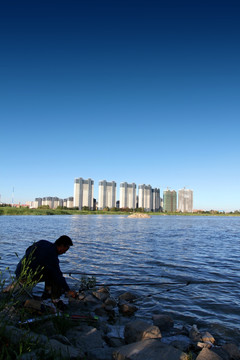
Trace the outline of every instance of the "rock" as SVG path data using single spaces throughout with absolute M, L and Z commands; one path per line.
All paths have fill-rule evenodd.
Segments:
M 221 357 L 212 351 L 206 348 L 203 348 L 197 357 L 196 360 L 222 360 L 222 357 Z
M 118 338 L 111 337 L 113 338 L 106 338 L 106 340 L 107 344 L 111 347 L 118 348 L 116 347 L 120 347 L 126 344 L 124 342 L 122 339 Z
M 238 347 L 237 346 L 237 345 L 230 343 L 228 343 L 224 345 L 223 344 L 222 349 L 228 353 L 231 358 L 231 360 L 240 360 L 240 351 Z
M 58 334 L 51 336 L 51 339 L 54 339 L 62 343 L 63 344 L 67 345 L 71 345 L 71 343 L 67 337 L 63 335 L 59 334 Z
M 230 358 L 229 354 L 222 349 L 222 347 L 213 347 L 211 350 L 215 353 L 223 360 L 232 360 L 232 358 Z
M 103 317 L 107 315 L 106 309 L 101 305 L 99 306 L 97 306 L 94 311 L 96 315 Z
M 54 339 L 50 339 L 47 347 L 50 348 L 46 355 L 50 355 L 54 354 L 54 359 L 57 359 L 57 356 L 59 356 L 59 359 L 65 358 L 70 359 L 79 359 L 79 358 L 84 356 L 84 354 L 80 348 L 76 348 L 72 346 L 66 345 Z
M 189 336 L 192 341 L 197 342 L 202 341 L 202 337 L 196 325 L 193 325 L 190 330 L 189 332 Z
M 188 355 L 177 349 L 171 346 L 162 343 L 158 340 L 149 339 L 151 340 L 146 340 L 138 342 L 123 346 L 113 352 L 113 359 L 116 360 L 174 360 L 188 360 Z
M 214 338 L 209 332 L 205 332 L 202 336 L 203 343 L 204 342 L 205 342 L 213 344 L 215 343 L 215 339 Z
M 107 306 L 112 306 L 114 308 L 117 304 L 115 300 L 116 299 L 114 299 L 110 297 L 108 297 L 105 301 L 105 303 L 103 303 Z
M 124 335 L 125 341 L 127 344 L 131 343 L 148 339 L 152 339 L 161 338 L 161 333 L 158 327 L 141 320 L 135 320 L 135 321 L 128 323 L 125 327 Z
M 37 328 L 37 332 L 40 333 L 41 333 L 49 337 L 55 335 L 56 335 L 57 331 L 52 321 L 45 321 L 38 324 Z
M 43 311 L 43 306 L 41 301 L 33 299 L 27 299 L 24 304 L 25 309 L 26 308 L 30 308 L 38 311 Z
M 163 337 L 161 341 L 174 347 L 179 349 L 185 352 L 188 350 L 191 343 L 191 341 L 188 336 L 182 335 L 174 335 L 176 336 Z
M 129 292 L 126 292 L 122 294 L 118 297 L 119 302 L 124 301 L 130 302 L 136 300 L 136 296 L 133 294 Z
M 109 295 L 110 289 L 109 291 L 109 287 L 105 286 L 100 287 L 97 291 L 97 292 L 101 293 L 105 293 Z
M 36 343 L 40 345 L 44 345 L 46 344 L 48 340 L 47 336 L 37 334 L 31 331 L 28 331 L 23 329 L 19 329 L 13 326 L 8 326 L 8 324 L 5 328 L 4 335 L 13 345 L 19 345 L 19 343 L 28 341 L 28 340 L 32 342 L 32 343 Z
M 81 292 L 78 296 L 79 301 L 80 300 L 84 300 L 84 299 L 86 296 L 87 295 L 83 292 Z
M 161 331 L 167 330 L 171 329 L 174 325 L 174 321 L 173 320 L 170 316 L 162 314 L 155 314 L 157 315 L 153 315 L 153 317 L 152 317 L 154 325 L 158 326 Z
M 113 307 L 114 306 L 109 305 L 105 305 L 104 303 L 104 309 L 108 312 L 114 312 Z
M 210 349 L 211 348 L 213 344 L 209 342 L 198 342 L 197 345 L 197 347 L 201 349 L 206 348 Z
M 105 302 L 109 296 L 108 293 L 104 292 L 94 291 L 96 292 L 92 292 L 92 295 L 96 297 L 96 298 L 102 302 Z
M 85 303 L 91 303 L 98 304 L 99 302 L 99 300 L 97 298 L 90 294 L 88 294 L 88 296 L 87 294 L 83 300 Z
M 119 310 L 122 314 L 126 316 L 130 316 L 134 314 L 138 309 L 135 305 L 127 303 L 122 303 L 118 305 L 119 309 Z
M 97 349 L 92 349 L 87 352 L 87 359 L 90 360 L 112 360 L 112 355 L 113 349 L 107 348 L 95 348 Z
M 70 342 L 75 346 L 81 349 L 85 352 L 89 351 L 95 348 L 101 348 L 104 346 L 104 342 L 101 335 L 101 332 L 95 328 L 87 325 L 82 325 L 67 331 L 66 335 Z
M 129 215 L 128 214 L 128 218 L 151 218 L 151 216 L 147 214 L 143 213 L 134 213 Z
M 40 354 L 38 352 L 32 351 L 31 352 L 25 353 L 21 355 L 20 359 L 23 360 L 37 360 L 41 357 L 39 357 Z

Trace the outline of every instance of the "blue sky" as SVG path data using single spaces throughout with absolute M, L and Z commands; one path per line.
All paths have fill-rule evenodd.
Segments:
M 12 202 L 13 186 L 15 203 L 32 200 L 36 197 L 55 196 L 62 198 L 73 196 L 74 178 L 81 177 L 94 179 L 94 197 L 98 197 L 98 180 L 116 181 L 118 186 L 123 181 L 148 184 L 160 188 L 161 196 L 167 188 L 178 190 L 184 187 L 192 189 L 194 193 L 194 209 L 240 210 L 239 126 L 240 114 L 240 49 L 239 45 L 240 25 L 240 6 L 238 1 L 215 1 L 193 0 L 189 1 L 95 0 L 21 1 L 13 0 L 1 4 L 0 15 L 0 92 L 1 144 L 0 167 L 0 193 L 2 202 Z

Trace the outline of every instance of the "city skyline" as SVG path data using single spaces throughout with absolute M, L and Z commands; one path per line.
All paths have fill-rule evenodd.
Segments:
M 240 86 L 240 51 L 239 47 L 240 19 L 240 3 L 231 0 L 187 1 L 140 0 L 90 1 L 19 1 L 1 3 L 0 22 L 1 37 L 0 82 L 1 153 L 0 158 L 0 201 L 4 203 L 24 203 L 36 197 L 43 197 L 51 194 L 60 198 L 68 197 L 73 193 L 72 180 L 80 175 L 84 178 L 101 179 L 114 179 L 118 185 L 124 180 L 128 183 L 149 184 L 154 188 L 177 190 L 183 188 L 194 189 L 194 209 L 233 211 L 240 209 L 240 194 L 239 187 L 240 169 L 238 165 L 240 149 L 238 136 L 240 112 L 239 102 Z
M 134 209 L 141 208 L 148 212 L 151 211 L 156 212 L 161 211 L 176 212 L 174 211 L 189 212 L 193 212 L 193 190 L 184 188 L 178 190 L 178 197 L 174 195 L 174 201 L 169 199 L 169 194 L 172 199 L 172 193 L 176 193 L 177 191 L 163 190 L 161 199 L 160 188 L 154 188 L 149 184 L 138 184 L 138 186 L 134 183 L 121 182 L 119 186 L 119 198 L 117 198 L 117 185 L 116 181 L 98 180 L 98 197 L 94 195 L 94 179 L 84 179 L 80 177 L 74 179 L 74 191 L 73 196 L 64 199 L 52 196 L 46 196 L 42 198 L 38 197 L 33 201 L 28 202 L 28 205 L 34 209 L 43 205 L 47 205 L 51 208 L 63 207 L 74 208 L 81 210 L 86 207 L 90 210 L 94 210 L 97 206 L 97 209 L 102 210 L 105 208 L 116 208 L 114 207 Z

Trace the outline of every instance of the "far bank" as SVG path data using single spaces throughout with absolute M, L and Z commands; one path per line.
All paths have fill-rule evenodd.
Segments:
M 19 207 L 19 208 L 7 206 L 5 207 L 0 207 L 0 215 L 130 215 L 136 212 L 127 209 L 124 211 L 119 209 L 115 210 L 94 210 L 96 211 L 83 210 L 59 208 L 56 209 L 44 208 L 31 209 L 26 207 Z M 135 213 L 149 214 L 147 215 L 154 216 L 158 215 L 163 216 L 169 215 L 180 216 L 240 216 L 240 212 L 238 211 L 228 213 L 213 211 L 204 211 L 191 213 L 171 212 L 173 213 L 167 212 L 137 212 Z

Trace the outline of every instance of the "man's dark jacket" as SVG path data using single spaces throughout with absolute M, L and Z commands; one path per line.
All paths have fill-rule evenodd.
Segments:
M 22 262 L 25 257 L 28 264 L 29 261 L 29 268 L 35 273 L 37 270 L 38 276 L 34 278 L 38 278 L 41 274 L 42 276 L 40 281 L 44 281 L 48 283 L 53 283 L 65 291 L 69 291 L 69 287 L 64 277 L 63 276 L 59 266 L 59 261 L 58 256 L 57 249 L 55 244 L 45 240 L 40 240 L 27 248 L 25 255 L 18 264 L 15 273 L 18 279 L 20 275 L 22 270 Z

